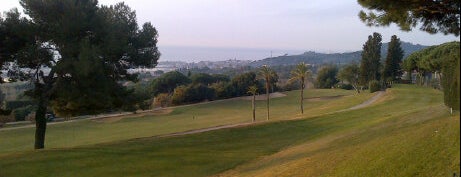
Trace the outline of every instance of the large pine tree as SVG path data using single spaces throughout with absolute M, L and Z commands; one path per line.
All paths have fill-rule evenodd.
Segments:
M 380 34 L 375 32 L 374 34 L 369 36 L 367 41 L 363 46 L 362 56 L 360 68 L 360 81 L 361 85 L 367 85 L 369 81 L 375 80 L 379 80 L 380 78 L 380 60 L 381 54 L 382 38 Z
M 65 115 L 90 114 L 108 110 L 118 109 L 128 104 L 131 92 L 121 85 L 121 81 L 136 81 L 136 75 L 128 73 L 129 68 L 143 66 L 152 67 L 156 65 L 160 54 L 157 48 L 157 30 L 149 23 L 144 23 L 141 29 L 136 21 L 136 12 L 122 2 L 111 6 L 98 5 L 98 0 L 19 0 L 28 18 L 23 17 L 16 9 L 7 13 L 4 19 L 0 20 L 0 60 L 10 62 L 22 69 L 9 68 L 9 73 L 20 73 L 27 69 L 31 72 L 26 75 L 16 75 L 22 76 L 34 83 L 35 88 L 27 93 L 37 100 L 36 121 L 35 148 L 39 149 L 44 148 L 46 127 L 46 111 L 51 108 L 56 112 Z
M 386 81 L 394 81 L 398 80 L 402 73 L 401 68 L 402 59 L 404 54 L 404 52 L 401 47 L 401 43 L 399 37 L 398 39 L 396 35 L 393 35 L 389 44 L 388 51 L 385 62 L 383 73 L 383 80 Z

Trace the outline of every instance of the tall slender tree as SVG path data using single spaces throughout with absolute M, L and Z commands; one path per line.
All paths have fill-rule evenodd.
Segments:
M 119 109 L 124 105 L 131 92 L 121 85 L 119 81 L 127 80 L 136 81 L 136 75 L 128 73 L 127 69 L 142 66 L 155 67 L 160 54 L 156 46 L 157 42 L 157 30 L 149 23 L 145 23 L 140 29 L 137 23 L 135 12 L 122 2 L 112 6 L 98 6 L 97 0 L 19 0 L 28 18 L 22 17 L 20 13 L 12 10 L 0 24 L 6 37 L 0 37 L 1 46 L 0 57 L 21 69 L 15 70 L 10 68 L 8 73 L 20 73 L 26 69 L 33 74 L 29 75 L 16 74 L 11 77 L 24 76 L 35 84 L 35 88 L 27 93 L 37 100 L 35 142 L 34 149 L 44 149 L 46 126 L 45 114 L 50 107 L 55 111 L 63 115 L 92 114 L 111 109 Z
M 267 65 L 263 65 L 260 69 L 259 75 L 260 73 L 261 78 L 265 80 L 266 98 L 267 116 L 267 120 L 269 120 L 270 114 L 269 105 L 270 107 L 270 92 L 271 82 L 272 78 L 276 77 L 277 73 L 268 66 Z
M 252 94 L 252 108 L 253 122 L 257 121 L 256 120 L 255 113 L 256 101 L 255 103 L 256 99 L 256 95 L 258 91 L 258 87 L 255 85 L 251 86 L 248 89 L 248 93 Z
M 382 38 L 380 34 L 376 32 L 369 36 L 367 41 L 366 42 L 363 46 L 362 56 L 360 68 L 360 81 L 361 85 L 367 85 L 369 81 L 375 80 L 379 80 L 380 78 L 380 68 L 381 48 L 382 44 L 381 42 Z
M 402 72 L 401 65 L 404 52 L 401 47 L 400 39 L 395 35 L 393 35 L 390 42 L 388 46 L 388 50 L 386 58 L 384 65 L 384 69 L 382 75 L 384 81 L 394 81 L 399 80 L 399 76 L 401 76 Z
M 310 75 L 310 71 L 308 68 L 307 64 L 306 64 L 303 62 L 302 62 L 295 66 L 297 67 L 291 71 L 291 78 L 287 81 L 290 82 L 299 81 L 300 83 L 301 88 L 300 99 L 300 109 L 302 114 L 303 114 L 303 110 L 304 92 L 306 80 L 309 76 Z

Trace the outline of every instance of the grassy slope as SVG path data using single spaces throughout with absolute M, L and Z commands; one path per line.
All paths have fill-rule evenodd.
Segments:
M 46 142 L 46 148 L 58 148 L 69 147 L 125 140 L 142 137 L 146 137 L 214 126 L 251 121 L 251 101 L 243 100 L 227 100 L 209 104 L 195 105 L 176 108 L 173 112 L 167 115 L 152 116 L 124 119 L 120 121 L 111 123 L 98 123 L 90 120 L 86 120 L 63 124 L 49 125 L 47 129 Z M 32 150 L 34 134 L 35 127 L 4 131 L 0 131 L 0 155 L 7 153 L 28 150 Z M 371 93 L 359 96 L 348 96 L 348 98 L 326 101 L 306 101 L 305 109 L 309 116 L 314 116 L 325 112 L 325 109 L 332 110 L 338 110 L 352 106 L 360 103 L 372 96 Z M 299 91 L 288 92 L 287 97 L 273 99 L 271 113 L 274 120 L 288 119 L 299 117 L 298 98 Z M 352 95 L 353 91 L 337 90 L 323 90 L 308 90 L 305 94 L 309 97 L 339 95 Z M 257 121 L 265 121 L 265 101 L 257 101 Z M 194 115 L 195 119 L 191 120 Z
M 317 176 L 321 174 L 328 176 L 417 176 L 423 174 L 429 176 L 445 176 L 453 171 L 459 171 L 459 118 L 449 118 L 441 105 L 441 93 L 433 90 L 403 86 L 393 90 L 380 103 L 366 109 L 320 116 L 309 119 L 277 122 L 248 127 L 222 130 L 172 138 L 148 138 L 81 147 L 29 152 L 13 153 L 0 157 L 1 176 L 108 176 L 206 176 L 229 170 L 222 175 L 257 176 L 277 175 L 281 176 Z M 434 128 L 439 131 L 434 135 Z
M 351 118 L 362 116 L 370 119 L 350 126 L 352 127 L 344 131 L 340 131 L 312 141 L 307 141 L 298 145 L 292 146 L 272 155 L 257 159 L 221 174 L 221 176 L 352 176 L 444 176 L 451 176 L 455 172 L 459 175 L 460 167 L 460 137 L 459 116 L 449 116 L 440 99 L 440 93 L 425 89 L 413 89 L 400 88 L 392 90 L 381 103 L 369 108 L 358 111 L 352 111 L 342 116 Z

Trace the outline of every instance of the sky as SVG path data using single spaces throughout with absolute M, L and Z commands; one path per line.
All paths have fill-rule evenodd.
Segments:
M 136 12 L 139 24 L 150 22 L 155 26 L 159 33 L 159 48 L 162 55 L 161 60 L 180 60 L 187 61 L 235 59 L 252 60 L 262 59 L 271 55 L 298 54 L 307 51 L 325 52 L 329 53 L 338 52 L 347 52 L 360 50 L 370 34 L 377 32 L 383 36 L 383 42 L 389 42 L 392 35 L 396 35 L 403 41 L 425 45 L 435 45 L 455 40 L 459 41 L 458 37 L 451 35 L 436 34 L 432 35 L 415 28 L 412 32 L 404 32 L 394 25 L 387 27 L 368 27 L 358 19 L 358 13 L 362 9 L 356 0 L 338 0 L 334 1 L 316 0 L 122 0 L 135 11 Z M 18 0 L 0 0 L 0 11 L 5 11 L 19 6 Z M 118 0 L 99 0 L 99 4 L 112 5 L 122 1 Z

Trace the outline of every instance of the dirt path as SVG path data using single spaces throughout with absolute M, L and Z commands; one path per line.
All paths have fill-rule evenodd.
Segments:
M 385 91 L 379 91 L 378 94 L 377 94 L 371 98 L 364 102 L 360 104 L 350 108 L 342 110 L 340 110 L 341 112 L 344 111 L 354 110 L 363 108 L 368 106 L 375 102 L 385 94 Z

